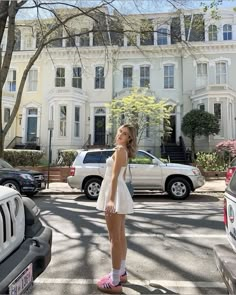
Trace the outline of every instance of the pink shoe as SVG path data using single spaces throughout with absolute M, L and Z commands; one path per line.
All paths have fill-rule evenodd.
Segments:
M 120 282 L 122 283 L 126 283 L 127 281 L 127 272 L 125 271 L 126 272 L 122 275 L 120 275 Z M 103 282 L 110 278 L 111 278 L 111 273 L 110 273 L 106 275 L 99 280 L 98 283 L 101 282 Z
M 97 286 L 97 287 L 101 292 L 111 294 L 118 294 L 122 293 L 122 287 L 120 282 L 118 285 L 113 285 L 112 281 L 110 277 L 110 275 L 106 280 L 104 279 L 103 281 L 101 280 L 98 281 Z

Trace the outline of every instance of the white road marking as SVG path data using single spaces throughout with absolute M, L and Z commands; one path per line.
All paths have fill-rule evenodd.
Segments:
M 183 288 L 225 288 L 225 284 L 222 282 L 215 282 L 193 281 L 182 281 L 160 280 L 129 280 L 124 286 L 128 286 L 132 284 L 146 286 L 156 287 L 160 287 L 160 286 L 168 288 L 173 287 L 178 288 L 182 287 Z M 85 285 L 93 285 L 97 283 L 97 279 L 82 279 L 50 278 L 37 278 L 35 281 L 36 284 L 58 284 Z

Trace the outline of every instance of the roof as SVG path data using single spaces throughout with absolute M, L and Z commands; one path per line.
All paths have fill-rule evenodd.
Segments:
M 0 185 L 0 200 L 6 199 L 12 196 L 17 195 L 19 196 L 19 192 L 18 192 L 15 190 L 11 188 L 3 186 Z

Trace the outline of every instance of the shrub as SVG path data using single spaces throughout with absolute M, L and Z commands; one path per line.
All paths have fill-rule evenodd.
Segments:
M 230 161 L 230 158 L 236 156 L 236 140 L 226 140 L 228 141 L 223 141 L 217 144 L 216 147 L 216 152 L 221 153 L 228 158 L 229 158 L 228 160 Z
M 75 150 L 62 150 L 60 153 L 59 159 L 57 163 L 57 165 L 62 166 L 69 166 L 69 168 L 72 164 L 74 160 L 77 155 L 77 151 Z
M 198 165 L 202 166 L 205 171 L 225 171 L 227 166 L 227 165 L 224 160 L 218 153 L 215 152 L 211 153 L 199 152 L 195 155 L 197 156 L 196 163 Z
M 40 160 L 41 160 L 44 154 L 44 152 L 42 151 L 36 150 L 10 149 L 5 149 L 4 152 L 4 159 L 8 162 L 13 166 L 15 167 L 18 166 L 36 166 L 40 164 Z

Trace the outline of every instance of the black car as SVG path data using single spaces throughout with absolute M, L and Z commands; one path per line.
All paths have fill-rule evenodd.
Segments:
M 9 163 L 2 159 L 0 159 L 0 185 L 9 187 L 14 189 L 18 191 L 22 194 L 24 195 L 31 196 L 35 195 L 39 190 L 45 189 L 46 185 L 45 177 L 43 173 L 37 171 L 20 169 L 12 167 Z

